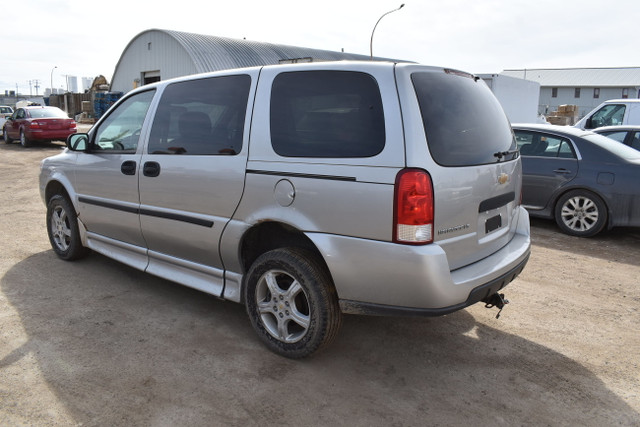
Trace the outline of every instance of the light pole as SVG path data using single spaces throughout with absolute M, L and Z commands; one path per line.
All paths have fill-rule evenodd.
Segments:
M 374 27 L 371 35 L 370 46 L 370 57 L 372 61 L 373 59 L 373 49 L 372 51 L 373 38 L 375 30 L 378 24 L 382 18 L 389 14 L 399 10 L 403 8 L 405 4 L 401 4 L 398 8 L 385 13 L 379 18 Z
M 51 86 L 51 94 L 49 95 L 53 94 L 53 81 L 52 79 L 53 71 L 58 67 L 56 66 L 55 65 L 51 71 L 51 77 L 50 81 L 51 85 L 50 88 Z

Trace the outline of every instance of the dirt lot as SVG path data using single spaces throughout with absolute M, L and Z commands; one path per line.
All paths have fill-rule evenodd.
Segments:
M 510 303 L 497 321 L 495 312 L 478 305 L 441 318 L 408 318 L 346 317 L 339 338 L 329 349 L 308 360 L 292 361 L 271 354 L 258 342 L 242 307 L 142 273 L 95 254 L 79 262 L 67 263 L 55 258 L 46 236 L 45 208 L 38 195 L 37 178 L 40 159 L 60 151 L 60 144 L 28 148 L 0 145 L 0 425 L 172 426 L 177 425 L 351 425 L 355 426 L 454 425 L 574 425 L 585 426 L 640 425 L 640 230 L 620 229 L 592 239 L 576 239 L 560 234 L 551 222 L 532 221 L 533 255 L 523 274 L 505 290 Z

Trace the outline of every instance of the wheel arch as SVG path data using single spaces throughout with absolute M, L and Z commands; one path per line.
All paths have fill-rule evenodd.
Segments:
M 62 180 L 56 178 L 48 181 L 44 189 L 43 198 L 46 205 L 53 195 L 59 194 L 67 198 L 77 212 L 78 212 L 78 207 L 76 202 L 75 197 L 72 197 L 73 193 L 68 190 L 69 186 L 69 183 Z
M 318 260 L 326 270 L 330 277 L 330 272 L 322 254 L 313 242 L 300 230 L 288 224 L 276 221 L 265 221 L 254 225 L 244 233 L 240 243 L 239 252 L 243 275 L 246 274 L 253 263 L 260 255 L 274 249 L 290 247 L 309 250 L 317 256 Z

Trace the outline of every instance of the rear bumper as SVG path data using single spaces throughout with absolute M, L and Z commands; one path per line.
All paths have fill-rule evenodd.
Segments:
M 529 254 L 523 261 L 509 272 L 483 285 L 477 287 L 470 292 L 469 296 L 465 302 L 447 307 L 437 308 L 425 308 L 401 307 L 347 300 L 339 300 L 342 313 L 367 315 L 390 316 L 418 316 L 429 317 L 445 315 L 454 312 L 472 305 L 496 293 L 507 285 L 512 281 L 521 273 L 529 259 Z
M 66 141 L 67 137 L 72 134 L 76 133 L 76 130 L 71 131 L 67 130 L 49 130 L 45 131 L 39 130 L 32 130 L 26 133 L 27 138 L 33 140 L 57 140 Z
M 406 246 L 391 243 L 320 234 L 309 234 L 325 259 L 333 278 L 343 312 L 365 314 L 422 315 L 430 316 L 446 314 L 461 309 L 477 302 L 507 285 L 520 273 L 528 261 L 531 245 L 528 213 L 520 206 L 516 231 L 507 245 L 489 256 L 470 265 L 451 271 L 444 250 L 436 244 L 421 246 Z

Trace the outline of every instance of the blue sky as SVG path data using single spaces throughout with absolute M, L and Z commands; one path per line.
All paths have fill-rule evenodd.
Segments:
M 185 0 L 155 3 L 114 0 L 103 2 L 68 0 L 23 0 L 19 10 L 12 11 L 13 2 L 3 6 L 3 47 L 0 59 L 0 91 L 19 89 L 20 93 L 29 94 L 29 81 L 40 80 L 40 94 L 52 83 L 57 89 L 65 86 L 65 75 L 92 77 L 102 74 L 110 81 L 121 54 L 129 42 L 142 31 L 157 28 L 331 50 L 368 54 L 371 32 L 380 15 L 398 7 L 403 1 L 371 0 L 326 0 L 315 2 L 280 0 L 206 0 Z M 404 8 L 384 17 L 376 29 L 373 46 L 375 55 L 406 59 L 426 64 L 452 67 L 475 73 L 495 73 L 512 68 L 547 68 L 640 66 L 638 23 L 640 16 L 640 0 L 618 0 L 615 4 L 585 0 L 449 0 L 445 1 L 407 0 Z

